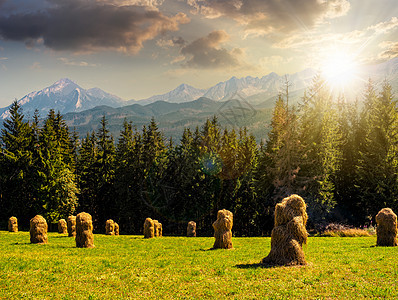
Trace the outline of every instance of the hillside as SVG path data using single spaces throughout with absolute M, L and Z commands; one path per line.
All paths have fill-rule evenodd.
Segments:
M 207 118 L 212 118 L 215 114 L 223 127 L 239 129 L 239 127 L 246 126 L 250 132 L 254 134 L 259 141 L 266 137 L 272 110 L 269 107 L 265 108 L 256 108 L 241 100 L 234 100 L 219 102 L 202 97 L 197 100 L 184 103 L 169 103 L 164 101 L 160 101 L 145 105 L 135 104 L 118 108 L 114 108 L 107 106 L 99 106 L 92 109 L 76 113 L 68 113 L 64 115 L 67 125 L 72 129 L 74 128 L 82 138 L 89 132 L 99 129 L 100 119 L 105 115 L 108 121 L 109 128 L 114 137 L 118 138 L 124 120 L 131 121 L 139 130 L 144 125 L 148 124 L 153 116 L 158 123 L 166 138 L 172 137 L 176 142 L 180 139 L 184 128 L 189 127 L 193 129 L 197 126 L 202 126 Z M 242 105 L 245 113 L 246 114 L 242 114 Z

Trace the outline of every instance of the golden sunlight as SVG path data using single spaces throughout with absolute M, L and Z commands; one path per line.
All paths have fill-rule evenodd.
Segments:
M 333 52 L 325 59 L 321 67 L 322 74 L 325 79 L 332 89 L 336 90 L 340 90 L 345 88 L 352 83 L 357 77 L 358 68 L 358 64 L 355 59 L 354 55 L 344 52 Z

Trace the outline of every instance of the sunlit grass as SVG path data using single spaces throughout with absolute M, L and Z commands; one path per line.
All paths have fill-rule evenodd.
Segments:
M 210 298 L 222 299 L 227 297 L 239 299 L 272 298 L 312 298 L 354 299 L 363 298 L 397 298 L 398 265 L 396 261 L 398 247 L 374 247 L 376 240 L 375 236 L 350 238 L 310 237 L 305 250 L 308 266 L 302 267 L 286 267 L 264 268 L 257 264 L 270 251 L 270 238 L 233 238 L 234 250 L 209 250 L 214 242 L 213 238 L 164 237 L 153 239 L 144 239 L 140 236 L 115 236 L 95 235 L 95 249 L 76 249 L 74 239 L 54 233 L 49 233 L 49 245 L 30 245 L 28 232 L 10 233 L 2 231 L 0 235 L 0 299 L 15 299 L 19 298 L 38 299 L 117 299 L 122 298 L 143 299 L 147 298 L 158 299 L 195 299 Z

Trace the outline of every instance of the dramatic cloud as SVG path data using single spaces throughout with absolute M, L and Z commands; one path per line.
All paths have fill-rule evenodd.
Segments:
M 158 6 L 162 5 L 164 1 L 165 0 L 94 0 L 99 3 L 115 5 L 120 6 L 132 6 L 130 5 L 139 6 L 143 6 L 147 8 L 148 9 L 157 10 Z
M 209 18 L 214 18 L 222 16 L 229 17 L 246 26 L 247 31 L 258 35 L 265 34 L 287 34 L 302 29 L 306 30 L 312 27 L 316 24 L 325 20 L 334 18 L 345 15 L 350 8 L 350 3 L 346 0 L 231 0 L 187 0 L 187 3 L 193 7 L 195 12 L 203 15 Z
M 189 19 L 185 14 L 179 13 L 171 17 L 166 16 L 160 12 L 138 5 L 121 6 L 108 4 L 112 1 L 103 1 L 107 3 L 100 3 L 96 1 L 76 0 L 49 0 L 50 6 L 45 10 L 27 13 L 18 13 L 0 16 L 0 38 L 5 40 L 20 41 L 24 42 L 30 47 L 39 40 L 47 47 L 56 51 L 67 50 L 77 52 L 94 52 L 107 49 L 133 54 L 137 53 L 143 46 L 144 42 L 171 31 L 177 31 L 180 24 L 188 23 Z M 139 3 L 150 2 L 154 4 L 162 1 L 129 1 Z
M 381 53 L 380 53 L 378 58 L 382 60 L 386 60 L 398 57 L 398 42 L 387 41 L 382 43 L 379 46 L 384 49 L 386 49 Z
M 374 30 L 375 32 L 382 33 L 386 33 L 398 27 L 398 18 L 396 17 L 392 17 L 390 21 L 382 22 L 379 23 L 373 26 L 371 26 L 367 29 L 371 30 Z
M 181 54 L 187 59 L 183 64 L 184 67 L 193 68 L 203 68 L 207 69 L 228 68 L 228 69 L 242 66 L 241 59 L 243 55 L 243 50 L 237 48 L 230 50 L 230 51 L 219 46 L 224 43 L 229 39 L 229 35 L 224 31 L 218 30 L 212 32 L 205 37 L 200 38 L 185 46 L 181 50 Z
M 166 49 L 174 46 L 183 47 L 186 43 L 186 41 L 181 37 L 175 37 L 171 39 L 160 39 L 155 43 L 160 47 Z
M 391 20 L 367 27 L 362 30 L 358 30 L 342 33 L 326 33 L 313 31 L 308 33 L 293 35 L 286 38 L 274 44 L 274 47 L 279 48 L 298 48 L 306 46 L 310 47 L 313 45 L 317 45 L 330 43 L 334 44 L 339 43 L 339 44 L 354 45 L 356 44 L 362 47 L 366 46 L 368 42 L 382 35 L 387 34 L 398 28 L 398 19 L 394 16 Z
M 87 62 L 83 61 L 77 61 L 71 60 L 67 58 L 63 57 L 61 57 L 57 59 L 66 65 L 72 66 L 89 67 L 94 67 L 97 65 L 95 64 L 91 64 Z

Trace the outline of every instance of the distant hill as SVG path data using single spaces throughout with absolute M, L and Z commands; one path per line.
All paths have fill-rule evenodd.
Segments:
M 116 140 L 119 136 L 124 120 L 131 121 L 136 128 L 141 130 L 143 125 L 147 125 L 153 116 L 167 139 L 171 137 L 178 143 L 185 127 L 189 127 L 194 130 L 196 126 L 202 127 L 207 118 L 211 118 L 216 115 L 222 127 L 239 129 L 239 127 L 246 126 L 250 132 L 254 134 L 259 142 L 261 138 L 266 138 L 268 125 L 271 117 L 272 109 L 266 109 L 256 108 L 241 99 L 235 99 L 223 102 L 219 101 L 215 101 L 202 97 L 196 100 L 184 103 L 169 103 L 164 101 L 160 101 L 145 105 L 135 104 L 118 108 L 114 108 L 107 106 L 101 106 L 81 112 L 72 113 L 68 113 L 64 115 L 67 124 L 71 129 L 75 129 L 82 138 L 89 132 L 96 131 L 99 127 L 101 118 L 105 115 L 108 121 L 108 127 Z

